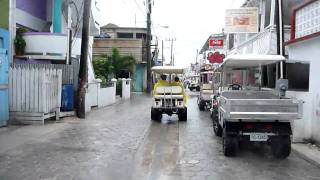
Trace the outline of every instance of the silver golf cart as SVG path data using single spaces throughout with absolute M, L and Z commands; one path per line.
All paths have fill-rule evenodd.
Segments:
M 215 99 L 218 104 L 216 114 L 212 115 L 213 121 L 214 131 L 217 136 L 222 136 L 222 142 L 224 156 L 235 156 L 240 142 L 247 141 L 257 143 L 265 143 L 269 144 L 275 157 L 280 158 L 286 158 L 291 153 L 291 134 L 292 136 L 291 121 L 302 118 L 302 102 L 285 97 L 285 92 L 288 88 L 288 81 L 284 79 L 277 80 L 276 89 L 265 89 L 261 87 L 261 67 L 267 65 L 273 64 L 285 60 L 284 57 L 276 55 L 236 55 L 227 57 L 223 64 L 218 68 L 222 75 L 222 81 L 219 90 L 219 97 Z
M 217 88 L 219 84 L 216 84 L 220 82 L 220 72 L 210 71 L 204 71 L 200 73 L 200 93 L 198 97 L 198 107 L 200 111 L 210 110 L 212 105 L 211 106 L 213 96 L 216 94 L 217 94 Z
M 200 78 L 199 80 L 200 76 L 198 75 L 193 75 L 191 76 L 190 77 L 190 82 L 188 86 L 188 87 L 190 91 L 197 90 L 195 91 L 200 91 Z
M 174 77 L 184 74 L 184 68 L 172 66 L 158 66 L 152 68 L 153 77 L 158 77 L 165 74 L 168 76 L 167 81 L 159 83 L 162 80 L 158 80 L 158 83 L 154 85 L 153 98 L 153 104 L 151 108 L 151 119 L 157 121 L 161 121 L 163 113 L 167 114 L 171 116 L 173 114 L 177 114 L 179 118 L 179 121 L 187 121 L 187 115 L 186 96 L 183 85 L 179 82 L 174 82 Z

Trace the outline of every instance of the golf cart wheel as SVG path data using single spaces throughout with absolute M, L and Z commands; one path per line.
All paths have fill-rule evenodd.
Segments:
M 291 139 L 289 135 L 285 135 L 287 136 L 281 136 L 272 138 L 271 142 L 271 146 L 272 152 L 274 156 L 275 157 L 279 159 L 284 159 L 288 157 L 290 155 L 291 151 Z
M 191 87 L 190 88 L 189 86 L 189 90 L 192 91 L 195 89 Z
M 205 103 L 201 100 L 199 100 L 198 106 L 200 111 L 205 111 Z
M 198 91 L 199 93 L 200 89 L 200 86 L 198 86 L 197 88 L 196 86 L 196 91 Z
M 187 121 L 187 108 L 183 108 L 185 109 L 181 111 L 178 115 L 179 121 Z
M 222 135 L 222 129 L 217 119 L 216 121 L 214 118 L 213 123 L 213 131 L 216 136 L 221 137 Z
M 156 121 L 161 121 L 162 117 L 162 113 L 158 111 L 153 108 L 151 108 L 151 120 Z
M 235 136 L 227 135 L 225 128 L 223 130 L 222 140 L 223 142 L 222 141 L 223 151 L 224 155 L 228 157 L 236 156 L 237 151 L 238 147 L 238 138 Z

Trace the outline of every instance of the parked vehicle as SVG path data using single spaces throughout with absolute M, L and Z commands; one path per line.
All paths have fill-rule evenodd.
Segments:
M 219 95 L 216 99 L 216 108 L 212 110 L 213 114 L 212 116 L 214 127 L 214 131 L 217 136 L 222 136 L 222 142 L 223 152 L 225 156 L 232 156 L 236 155 L 239 143 L 243 141 L 248 141 L 258 143 L 266 143 L 271 145 L 271 149 L 275 157 L 280 158 L 286 158 L 291 153 L 291 134 L 292 136 L 291 122 L 296 119 L 300 119 L 302 115 L 302 102 L 297 100 L 291 99 L 285 97 L 285 92 L 288 88 L 288 84 L 287 80 L 281 79 L 277 81 L 275 90 L 261 88 L 261 66 L 273 64 L 286 59 L 282 56 L 274 55 L 234 55 L 227 58 L 218 70 L 222 73 L 222 81 L 219 90 Z
M 212 99 L 215 93 L 217 93 L 217 88 L 216 79 L 219 79 L 220 81 L 220 74 L 219 72 L 209 71 L 204 71 L 200 73 L 200 93 L 198 97 L 198 106 L 200 111 L 210 110 L 212 105 Z
M 152 68 L 152 72 L 155 73 L 153 77 L 157 77 L 161 76 L 162 79 L 159 79 L 155 86 L 154 85 L 153 98 L 154 100 L 151 109 L 151 119 L 155 121 L 161 121 L 162 115 L 163 113 L 167 114 L 171 116 L 173 114 L 177 114 L 179 118 L 179 121 L 187 121 L 187 109 L 186 102 L 187 98 L 185 92 L 184 86 L 181 82 L 177 81 L 179 75 L 184 74 L 184 69 L 179 67 L 169 66 L 158 66 Z
M 190 77 L 190 78 L 189 86 L 188 87 L 190 91 L 197 90 L 195 91 L 200 91 L 200 84 L 199 75 L 194 75 Z

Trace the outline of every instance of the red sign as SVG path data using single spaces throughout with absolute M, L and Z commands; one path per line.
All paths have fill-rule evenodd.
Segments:
M 225 57 L 225 55 L 223 54 L 218 53 L 220 52 L 216 52 L 214 53 L 210 52 L 209 54 L 208 52 L 208 57 L 206 58 L 210 61 L 209 62 L 213 64 L 214 63 L 223 63 L 223 61 Z
M 222 39 L 209 39 L 209 47 L 213 48 L 216 47 L 223 47 L 224 45 L 224 40 Z

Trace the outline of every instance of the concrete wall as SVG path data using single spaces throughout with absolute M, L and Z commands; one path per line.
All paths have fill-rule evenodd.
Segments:
M 320 45 L 320 36 L 312 39 L 308 40 L 289 45 L 289 60 L 295 60 L 306 61 L 310 63 L 309 92 L 304 93 L 300 98 L 297 94 L 297 97 L 305 101 L 304 107 L 305 111 L 302 119 L 303 123 L 297 123 L 295 128 L 299 128 L 299 136 L 303 137 L 304 136 L 309 139 L 310 138 L 320 143 L 320 130 L 319 132 L 320 126 L 320 80 L 319 76 L 320 60 L 319 62 L 320 53 L 319 49 Z M 301 129 L 304 129 L 304 133 L 303 131 L 300 132 Z
M 89 83 L 85 99 L 86 99 L 85 104 L 85 110 L 86 112 L 90 112 L 92 107 L 96 107 L 101 108 L 110 105 L 114 104 L 116 101 L 116 81 L 114 78 L 113 82 L 113 86 L 105 88 L 100 88 L 100 81 L 98 81 L 94 83 Z
M 9 0 L 0 0 L 0 28 L 8 29 L 9 25 Z

